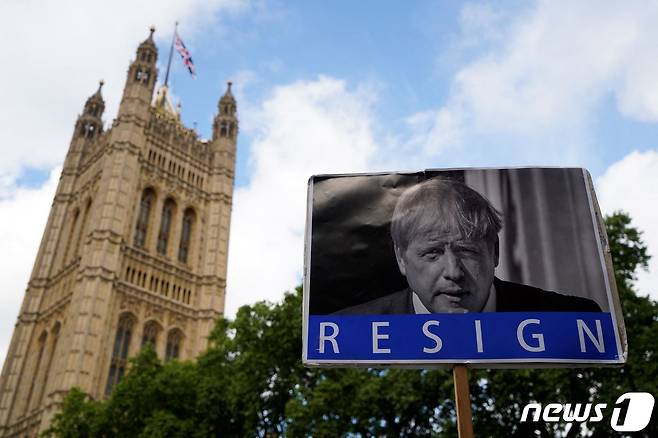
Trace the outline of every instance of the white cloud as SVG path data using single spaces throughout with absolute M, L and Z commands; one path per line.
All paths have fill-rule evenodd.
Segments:
M 0 132 L 0 231 L 3 250 L 0 254 L 0 284 L 4 285 L 0 299 L 0 362 L 4 359 L 50 207 L 61 164 L 66 153 L 77 114 L 81 111 L 86 98 L 95 92 L 98 79 L 105 78 L 104 97 L 107 104 L 104 120 L 109 124 L 115 115 L 129 63 L 139 43 L 147 38 L 149 25 L 156 25 L 156 37 L 169 41 L 174 21 L 181 21 L 181 30 L 189 45 L 193 45 L 196 33 L 210 29 L 217 31 L 219 12 L 238 13 L 250 8 L 246 0 L 152 0 L 141 2 L 119 0 L 110 4 L 106 2 L 75 0 L 57 2 L 27 0 L 20 2 L 0 2 L 0 35 L 3 41 L 3 63 L 0 72 L 0 118 L 2 125 Z M 37 189 L 16 188 L 16 179 L 26 167 L 53 169 L 49 180 Z
M 584 162 L 592 147 L 588 130 L 597 109 L 606 98 L 614 97 L 623 115 L 638 120 L 658 121 L 658 83 L 654 79 L 658 74 L 658 29 L 655 25 L 658 15 L 658 4 L 644 1 L 616 3 L 557 1 L 541 1 L 513 16 L 493 13 L 490 6 L 471 5 L 463 9 L 462 26 L 472 47 L 475 38 L 485 50 L 455 73 L 446 104 L 433 112 L 432 128 L 425 128 L 425 138 L 415 140 L 424 144 L 428 155 L 450 160 L 445 154 L 449 147 L 466 146 L 471 153 L 462 164 L 480 164 L 479 160 L 518 164 L 542 160 L 546 164 Z M 483 28 L 478 32 L 465 32 L 474 27 L 474 23 Z
M 233 315 L 239 306 L 263 299 L 279 300 L 285 290 L 290 290 L 300 283 L 303 263 L 303 237 L 306 212 L 306 182 L 312 174 L 367 171 L 376 148 L 371 132 L 370 107 L 373 96 L 366 91 L 348 89 L 343 81 L 327 77 L 320 77 L 313 81 L 302 81 L 275 88 L 272 94 L 251 117 L 258 120 L 250 125 L 256 129 L 255 139 L 251 146 L 250 181 L 246 187 L 236 189 L 232 215 L 226 314 Z
M 632 219 L 632 225 L 643 232 L 643 240 L 648 246 L 649 253 L 652 257 L 649 263 L 649 271 L 639 271 L 636 285 L 639 292 L 643 294 L 648 294 L 658 301 L 658 193 L 656 186 L 658 179 L 658 152 L 654 151 L 640 152 L 634 151 L 619 161 L 609 166 L 605 173 L 596 181 L 597 193 L 603 214 L 609 214 L 617 210 L 622 210 L 628 213 Z
M 114 117 L 125 79 L 125 73 L 138 44 L 147 37 L 150 24 L 157 26 L 156 37 L 169 40 L 175 19 L 179 20 L 186 38 L 193 41 L 195 34 L 216 23 L 219 10 L 236 11 L 246 7 L 246 2 L 241 0 L 174 0 L 134 2 L 127 0 L 119 0 L 113 3 L 75 0 L 52 2 L 42 1 L 0 2 L 0 31 L 4 44 L 3 57 L 6 61 L 0 71 L 0 95 L 2 99 L 0 118 L 3 122 L 0 138 L 3 159 L 0 163 L 0 196 L 9 188 L 24 166 L 49 168 L 61 162 L 67 150 L 76 116 L 80 112 L 86 98 L 95 92 L 98 79 L 105 78 L 104 96 L 108 107 L 104 118 L 107 123 Z
M 0 274 L 0 283 L 3 287 L 0 296 L 0 361 L 4 358 L 10 342 L 13 329 L 36 255 L 42 234 L 48 218 L 49 208 L 52 201 L 62 167 L 56 167 L 51 171 L 50 176 L 46 183 L 41 187 L 33 189 L 16 189 L 5 198 L 0 201 L 0 241 L 3 247 Z
M 352 169 L 337 152 L 360 155 L 352 149 L 350 117 L 339 123 L 327 122 L 339 118 L 338 112 L 315 109 L 326 106 L 315 95 L 320 83 L 299 83 L 278 89 L 257 116 L 248 115 L 248 125 L 262 130 L 253 147 L 250 185 L 236 192 L 229 267 L 228 315 L 239 305 L 259 298 L 278 298 L 281 291 L 298 284 L 302 260 L 302 225 L 304 193 L 300 182 L 320 170 L 320 163 L 341 172 L 361 167 L 369 170 L 385 162 L 389 168 L 420 167 L 428 166 L 537 164 L 568 165 L 589 163 L 594 154 L 592 128 L 601 105 L 612 98 L 623 116 L 636 120 L 658 120 L 658 82 L 652 79 L 658 76 L 658 30 L 658 4 L 641 1 L 614 4 L 594 2 L 540 1 L 514 13 L 500 12 L 488 5 L 470 4 L 462 9 L 460 42 L 454 45 L 457 49 L 474 52 L 477 56 L 455 72 L 445 105 L 408 116 L 406 134 L 378 135 L 377 147 L 371 146 Z M 644 213 L 630 212 L 638 218 L 638 226 L 650 229 L 650 219 L 640 219 Z M 364 126 L 368 144 L 374 122 L 364 122 Z M 368 107 L 358 110 L 363 120 L 369 120 Z M 652 244 L 651 230 L 646 232 L 647 242 L 658 249 L 658 243 Z M 251 264 L 244 263 L 248 254 L 259 261 Z M 328 136 L 335 139 L 325 146 L 320 140 Z M 320 123 L 317 114 L 322 114 L 327 121 Z M 642 273 L 640 285 L 647 284 Z

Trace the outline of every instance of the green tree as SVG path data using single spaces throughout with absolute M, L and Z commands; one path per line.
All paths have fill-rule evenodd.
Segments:
M 151 348 L 146 348 L 133 360 L 130 370 L 107 400 L 91 401 L 79 389 L 70 391 L 46 436 L 63 437 L 97 437 L 138 436 L 144 437 L 273 436 L 456 436 L 452 378 L 449 370 L 360 369 L 305 368 L 301 364 L 301 318 L 302 296 L 300 287 L 277 304 L 261 303 L 242 307 L 234 320 L 220 319 L 211 335 L 209 349 L 194 362 L 160 362 Z M 639 391 L 658 393 L 658 305 L 652 300 L 637 295 L 632 287 L 636 269 L 647 267 L 648 255 L 640 234 L 631 224 L 628 215 L 616 213 L 605 219 L 630 344 L 628 362 L 623 368 L 476 370 L 470 375 L 475 431 L 480 436 L 579 436 L 580 425 L 569 429 L 566 424 L 520 423 L 522 407 L 530 401 L 544 403 L 604 402 L 610 405 L 624 392 Z M 593 437 L 616 436 L 606 420 L 585 425 Z M 644 432 L 644 436 L 658 436 L 657 426 L 654 421 Z
M 615 272 L 615 277 L 623 312 L 629 345 L 629 357 L 623 368 L 485 370 L 474 373 L 471 383 L 474 413 L 474 428 L 482 435 L 498 435 L 505 431 L 507 435 L 521 437 L 532 436 L 553 437 L 567 430 L 567 436 L 580 436 L 582 431 L 579 424 L 569 428 L 565 423 L 520 423 L 522 409 L 528 402 L 555 403 L 607 403 L 609 407 L 625 392 L 636 391 L 658 394 L 658 363 L 656 359 L 658 352 L 658 303 L 648 298 L 637 295 L 633 287 L 637 269 L 646 269 L 649 258 L 646 245 L 642 241 L 640 232 L 632 226 L 630 217 L 622 212 L 616 212 L 605 219 L 607 235 Z M 583 424 L 594 437 L 619 436 L 610 426 L 611 409 L 607 409 L 603 422 Z M 658 424 L 654 420 L 641 434 L 647 437 L 658 437 Z
M 84 438 L 96 436 L 97 422 L 100 416 L 100 406 L 99 404 L 89 400 L 86 394 L 78 388 L 73 388 L 65 398 L 61 409 L 55 416 L 51 427 L 45 432 L 44 436 L 54 436 L 62 438 Z

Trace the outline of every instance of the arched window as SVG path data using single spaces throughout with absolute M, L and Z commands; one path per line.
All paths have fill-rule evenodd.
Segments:
M 163 208 L 161 218 L 160 226 L 160 230 L 158 236 L 157 249 L 158 253 L 165 255 L 167 251 L 168 242 L 172 219 L 175 208 L 175 202 L 169 197 L 165 202 Z
M 180 358 L 180 351 L 183 339 L 183 335 L 181 331 L 177 329 L 174 329 L 169 332 L 167 339 L 165 358 L 165 362 L 175 359 Z
M 193 225 L 195 216 L 193 209 L 189 208 L 185 210 L 183 217 L 180 242 L 178 256 L 178 260 L 181 262 L 186 263 L 188 258 L 189 251 Z
M 74 255 L 78 256 L 79 252 L 80 245 L 85 236 L 86 226 L 91 205 L 92 202 L 91 199 L 88 199 L 82 218 L 82 221 L 80 225 L 79 233 L 76 239 L 76 246 Z
M 224 137 L 228 135 L 228 124 L 226 121 L 222 121 L 220 127 L 220 136 L 222 136 Z
M 146 69 L 138 68 L 135 73 L 135 80 L 136 82 L 140 82 L 144 84 L 148 84 L 150 77 L 150 69 Z
M 158 324 L 154 321 L 149 321 L 144 327 L 143 331 L 142 340 L 142 347 L 147 344 L 151 344 L 154 348 L 157 344 L 157 339 L 160 329 Z
M 69 258 L 70 254 L 69 253 L 72 239 L 74 241 L 74 235 L 76 228 L 79 216 L 79 210 L 76 208 L 73 215 L 73 220 L 71 224 L 70 230 L 68 234 L 68 237 L 66 241 L 66 245 L 64 253 L 64 264 L 68 263 Z
M 48 358 L 46 364 L 44 375 L 43 383 L 41 386 L 40 393 L 37 399 L 39 405 L 43 400 L 43 398 L 50 374 L 50 370 L 55 353 L 58 341 L 61 325 L 58 321 L 51 331 L 51 335 L 50 350 L 48 353 Z
M 146 235 L 149 221 L 151 208 L 155 197 L 154 192 L 150 187 L 144 190 L 140 203 L 139 215 L 137 220 L 134 241 L 134 246 L 144 247 L 146 239 Z
M 120 317 L 117 329 L 115 339 L 105 393 L 106 395 L 110 394 L 114 386 L 119 383 L 125 373 L 127 366 L 127 361 L 132 333 L 135 320 L 133 316 L 129 314 L 124 314 Z
M 39 372 L 43 355 L 45 349 L 48 332 L 44 330 L 39 337 L 37 347 L 38 351 L 34 369 L 27 398 L 24 409 L 24 413 L 28 411 L 32 400 L 32 395 L 39 376 Z
M 86 138 L 93 138 L 95 134 L 96 126 L 92 123 L 85 123 L 83 127 L 83 136 Z

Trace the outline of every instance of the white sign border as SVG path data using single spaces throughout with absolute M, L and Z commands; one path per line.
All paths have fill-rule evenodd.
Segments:
M 307 196 L 307 204 L 304 249 L 303 305 L 302 314 L 302 362 L 305 366 L 330 368 L 347 367 L 434 368 L 449 368 L 457 364 L 465 364 L 472 368 L 563 368 L 620 366 L 626 363 L 628 352 L 626 334 L 616 285 L 613 281 L 616 301 L 613 297 L 613 288 L 610 281 L 614 276 L 610 259 L 610 267 L 606 261 L 606 256 L 610 258 L 607 236 L 598 206 L 595 202 L 595 197 L 590 172 L 586 168 L 551 166 L 515 166 L 509 167 L 434 168 L 420 171 L 358 173 L 348 174 L 321 174 L 311 176 L 308 181 Z M 348 360 L 340 359 L 308 360 L 308 330 L 309 316 L 311 249 L 313 196 L 314 182 L 316 178 L 326 178 L 387 175 L 410 175 L 426 172 L 485 170 L 519 170 L 521 169 L 580 169 L 582 172 L 592 219 L 592 223 L 597 242 L 597 247 L 605 281 L 606 291 L 616 343 L 618 359 L 590 360 L 550 358 L 534 359 L 475 359 L 457 360 L 453 359 L 383 360 Z M 622 349 L 621 334 L 626 348 Z M 606 242 L 604 251 L 601 240 Z

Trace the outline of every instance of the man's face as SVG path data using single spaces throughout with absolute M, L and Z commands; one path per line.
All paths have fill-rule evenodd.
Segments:
M 405 251 L 395 248 L 396 256 L 401 273 L 406 276 L 409 286 L 417 295 L 431 313 L 448 313 L 481 312 L 488 298 L 494 276 L 494 270 L 498 263 L 498 244 L 491 244 L 484 240 L 465 240 L 458 231 L 446 233 L 442 233 L 430 231 L 422 234 L 411 240 Z M 435 229 L 440 229 L 438 222 Z

